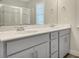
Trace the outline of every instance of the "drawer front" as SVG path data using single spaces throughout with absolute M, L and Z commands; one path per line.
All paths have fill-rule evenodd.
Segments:
M 58 51 L 58 39 L 54 39 L 56 40 L 52 40 L 51 43 L 51 53 L 55 53 L 53 52 Z
M 62 36 L 70 33 L 71 32 L 70 29 L 66 29 L 68 30 L 63 30 L 59 32 L 59 35 Z
M 58 58 L 58 52 L 55 52 L 55 53 L 51 55 L 51 58 Z
M 51 33 L 51 39 L 57 39 L 58 37 L 58 32 L 55 32 Z
M 49 40 L 49 34 L 43 34 L 45 35 L 41 35 L 28 38 L 17 40 L 18 41 L 7 42 L 7 55 L 9 55 L 20 51 L 31 47 L 39 44 L 45 42 Z
M 11 56 L 8 56 L 8 58 L 33 58 L 34 56 L 33 49 L 29 49 L 29 50 L 24 51 Z

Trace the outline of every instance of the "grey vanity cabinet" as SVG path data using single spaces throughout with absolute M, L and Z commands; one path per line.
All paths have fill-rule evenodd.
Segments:
M 70 52 L 70 34 L 71 30 L 69 29 L 63 29 L 65 30 L 61 30 L 48 33 L 36 35 L 37 36 L 26 37 L 17 39 L 10 41 L 0 42 L 0 58 L 3 57 L 4 57 L 7 58 L 5 57 L 12 58 L 50 58 L 48 57 L 55 58 L 59 58 L 57 57 L 63 58 L 66 54 Z
M 66 30 L 63 30 L 59 32 L 59 57 L 62 58 L 68 53 L 70 52 L 70 29 Z

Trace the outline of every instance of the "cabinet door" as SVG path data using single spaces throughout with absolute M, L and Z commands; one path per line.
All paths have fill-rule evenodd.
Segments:
M 65 35 L 65 36 L 60 37 L 59 44 L 59 54 L 60 56 L 59 57 L 63 58 L 68 52 L 69 54 L 70 47 L 70 43 L 69 39 L 70 41 L 69 35 Z
M 65 54 L 66 54 L 70 52 L 70 35 L 68 33 L 65 37 L 64 42 L 65 44 L 64 48 L 65 46 L 64 52 L 65 50 Z
M 35 50 L 34 50 L 37 58 L 49 58 L 49 42 L 45 43 L 35 47 Z
M 16 55 L 8 56 L 8 58 L 33 58 L 34 57 L 34 53 L 33 50 L 34 52 L 33 48 L 19 53 L 14 54 Z
M 59 45 L 59 57 L 62 58 L 65 56 L 65 50 L 64 52 L 65 46 L 65 37 L 67 36 L 62 36 L 61 38 L 60 36 Z

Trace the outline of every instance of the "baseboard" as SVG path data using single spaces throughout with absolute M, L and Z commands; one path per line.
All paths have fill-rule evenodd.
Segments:
M 79 57 L 79 51 L 73 50 L 71 50 L 70 53 L 71 54 L 75 56 Z

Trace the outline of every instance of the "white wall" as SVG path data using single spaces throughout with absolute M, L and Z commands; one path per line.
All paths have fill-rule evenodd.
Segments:
M 57 9 L 58 5 L 57 7 L 58 3 L 57 5 L 58 0 L 46 0 L 45 15 L 45 20 L 46 24 L 57 24 L 58 22 L 58 7 Z
M 73 19 L 74 21 L 75 15 L 75 0 L 58 0 L 58 23 L 61 24 L 72 24 Z
M 72 28 L 71 41 L 71 47 L 70 45 L 71 49 L 71 52 L 70 53 L 74 55 L 79 56 L 79 29 L 77 29 L 77 25 L 79 25 L 79 0 L 58 0 L 59 4 L 58 2 L 58 24 L 71 24 Z
M 75 0 L 76 2 L 75 7 L 76 5 L 76 12 L 75 10 L 76 14 L 76 18 L 73 23 L 74 23 L 74 26 L 72 26 L 76 28 L 72 28 L 74 29 L 72 40 L 71 47 L 72 48 L 71 53 L 77 56 L 79 56 L 79 28 L 78 30 L 77 26 L 79 26 L 79 0 Z

